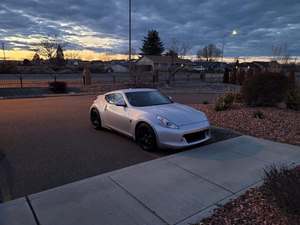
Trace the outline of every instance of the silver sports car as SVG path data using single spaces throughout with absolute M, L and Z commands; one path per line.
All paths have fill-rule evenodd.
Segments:
M 131 137 L 145 150 L 151 151 L 157 148 L 169 148 L 176 149 L 198 144 L 210 139 L 210 125 L 206 115 L 202 112 L 187 106 L 173 102 L 170 98 L 165 96 L 155 89 L 127 89 L 125 90 L 119 90 L 107 93 L 103 95 L 99 95 L 90 108 L 90 119 L 93 126 L 97 129 L 106 128 L 115 130 Z

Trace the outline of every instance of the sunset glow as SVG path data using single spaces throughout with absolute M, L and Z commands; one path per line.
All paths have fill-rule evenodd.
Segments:
M 128 55 L 124 54 L 119 54 L 99 53 L 94 51 L 88 50 L 68 50 L 64 52 L 66 60 L 67 59 L 77 59 L 90 61 L 93 60 L 100 60 L 104 61 L 117 60 L 126 60 L 128 59 Z M 6 58 L 8 60 L 16 60 L 21 61 L 25 59 L 27 59 L 31 60 L 36 52 L 29 50 L 14 49 L 16 50 L 9 50 L 5 52 Z M 3 57 L 1 53 L 0 59 L 4 58 Z M 133 58 L 137 58 L 137 56 L 133 56 Z
M 132 23 L 132 47 L 135 52 L 139 52 L 142 44 L 142 40 L 149 30 L 156 28 L 167 51 L 175 37 L 180 42 L 188 42 L 190 46 L 187 55 L 196 55 L 201 48 L 211 43 L 221 47 L 224 35 L 235 37 L 227 39 L 224 57 L 234 57 L 243 56 L 247 57 L 258 56 L 272 56 L 272 46 L 287 44 L 287 55 L 300 56 L 299 34 L 300 23 L 298 19 L 299 11 L 298 4 L 284 4 L 279 1 L 274 1 L 271 5 L 267 2 L 255 2 L 247 0 L 238 4 L 231 0 L 226 1 L 221 5 L 217 0 L 191 1 L 146 1 L 142 0 L 133 2 Z M 13 0 L 2 0 L 0 7 L 0 43 L 4 43 L 8 59 L 20 60 L 31 57 L 41 41 L 46 38 L 56 36 L 66 44 L 64 51 L 76 51 L 83 60 L 96 59 L 127 59 L 129 37 L 128 32 L 128 1 L 117 0 L 113 1 L 102 1 L 90 0 L 85 4 L 78 0 L 67 1 Z M 227 15 L 230 8 L 230 16 Z M 0 54 L 0 59 L 4 57 Z

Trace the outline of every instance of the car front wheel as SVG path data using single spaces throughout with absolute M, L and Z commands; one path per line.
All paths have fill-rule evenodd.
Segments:
M 152 127 L 145 123 L 141 123 L 137 128 L 136 133 L 136 140 L 140 147 L 145 150 L 148 151 L 153 151 L 157 149 L 156 138 L 154 130 L 153 131 Z

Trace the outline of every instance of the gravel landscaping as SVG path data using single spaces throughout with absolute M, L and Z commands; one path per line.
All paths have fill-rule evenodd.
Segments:
M 192 104 L 192 106 L 202 111 L 206 114 L 213 125 L 219 127 L 228 128 L 244 134 L 280 142 L 298 145 L 300 145 L 300 112 L 285 109 L 281 109 L 273 107 L 247 107 L 241 104 L 235 104 L 229 110 L 216 112 L 212 104 L 204 105 L 206 104 Z
M 300 218 L 299 209 L 297 212 L 299 213 L 287 213 L 284 209 L 279 207 L 278 203 L 274 194 L 270 194 L 269 186 L 265 183 L 264 185 L 258 188 L 254 188 L 249 190 L 244 194 L 238 198 L 226 204 L 222 207 L 216 209 L 213 215 L 207 218 L 203 219 L 200 223 L 195 225 L 300 225 Z M 282 193 L 280 192 L 284 198 L 293 198 L 293 196 L 288 196 L 286 192 Z M 298 166 L 295 172 L 300 174 L 300 170 Z M 298 196 L 295 194 L 295 199 Z M 299 179 L 297 182 L 299 183 Z

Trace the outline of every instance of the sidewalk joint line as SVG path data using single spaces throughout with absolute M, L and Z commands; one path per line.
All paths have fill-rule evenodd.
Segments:
M 41 223 L 40 223 L 38 218 L 34 210 L 30 200 L 26 194 L 25 198 L 28 205 L 33 215 L 35 221 L 37 225 L 41 225 Z
M 232 193 L 230 194 L 234 194 L 236 193 L 224 187 L 223 186 L 216 183 L 212 181 L 197 174 L 189 170 L 184 168 L 176 163 L 175 163 L 171 161 L 170 161 L 167 159 L 168 162 L 174 165 L 187 172 L 193 175 L 206 181 L 210 183 L 211 184 L 218 186 L 220 188 L 225 190 L 226 191 Z
M 128 195 L 134 199 L 139 203 L 146 209 L 156 216 L 159 219 L 163 222 L 168 225 L 172 225 L 170 224 L 160 216 L 153 210 L 146 205 L 140 200 L 135 196 L 129 192 L 129 191 L 116 181 L 110 176 L 107 177 L 120 188 L 125 191 Z

